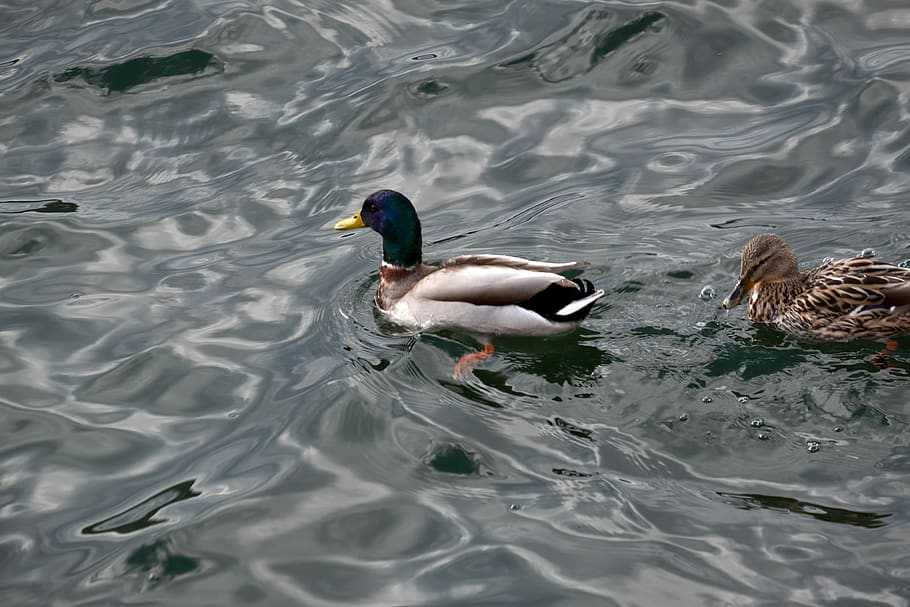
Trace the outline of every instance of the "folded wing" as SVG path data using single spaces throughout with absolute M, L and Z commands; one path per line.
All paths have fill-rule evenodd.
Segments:
M 910 304 L 910 269 L 903 268 L 871 258 L 852 258 L 830 262 L 813 273 L 810 289 L 802 296 L 802 304 L 814 309 L 825 308 L 834 313 L 846 314 L 873 308 L 886 308 Z
M 552 263 L 538 262 L 512 257 L 487 255 L 457 257 L 446 261 L 440 269 L 421 280 L 411 292 L 414 297 L 441 302 L 459 302 L 482 306 L 518 306 L 536 313 L 549 320 L 560 322 L 568 322 L 582 319 L 588 312 L 588 307 L 604 295 L 603 291 L 595 290 L 590 281 L 566 278 L 552 271 L 584 267 L 584 262 Z

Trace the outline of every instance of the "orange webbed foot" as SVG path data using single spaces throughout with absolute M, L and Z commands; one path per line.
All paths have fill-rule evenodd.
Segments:
M 456 363 L 453 370 L 453 378 L 457 380 L 461 380 L 479 363 L 489 358 L 495 353 L 495 349 L 492 343 L 485 343 L 482 351 L 466 354 L 461 357 Z
M 891 354 L 898 350 L 898 342 L 893 339 L 887 339 L 883 348 L 880 352 L 871 357 L 870 362 L 882 370 L 894 367 L 891 360 Z

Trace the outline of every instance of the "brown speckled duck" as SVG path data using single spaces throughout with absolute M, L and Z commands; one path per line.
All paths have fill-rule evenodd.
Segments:
M 871 257 L 858 257 L 829 261 L 807 271 L 800 271 L 796 257 L 783 239 L 773 233 L 754 236 L 742 250 L 740 280 L 722 303 L 727 310 L 739 305 L 748 295 L 748 315 L 754 321 L 769 324 L 789 333 L 826 340 L 881 339 L 910 333 L 910 269 L 886 263 Z

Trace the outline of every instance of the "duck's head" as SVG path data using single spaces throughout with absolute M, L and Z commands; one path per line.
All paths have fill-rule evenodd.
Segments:
M 724 299 L 722 306 L 726 309 L 730 309 L 740 304 L 743 298 L 760 282 L 776 282 L 793 279 L 799 277 L 798 261 L 789 246 L 781 237 L 773 234 L 762 234 L 752 238 L 742 250 L 741 259 L 741 269 L 739 281 L 729 295 Z
M 379 190 L 366 198 L 359 213 L 338 222 L 333 226 L 337 230 L 345 230 L 369 227 L 383 236 L 383 259 L 386 263 L 398 266 L 411 267 L 420 264 L 422 247 L 421 226 L 414 206 L 408 198 L 399 192 L 391 190 Z

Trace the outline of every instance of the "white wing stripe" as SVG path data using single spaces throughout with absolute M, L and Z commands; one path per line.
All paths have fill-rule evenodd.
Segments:
M 574 301 L 560 309 L 556 314 L 558 316 L 568 316 L 582 309 L 591 303 L 604 296 L 606 292 L 603 290 L 597 290 L 589 296 L 579 300 Z

